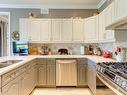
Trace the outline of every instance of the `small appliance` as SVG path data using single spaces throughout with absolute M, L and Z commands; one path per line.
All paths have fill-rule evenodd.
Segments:
M 13 54 L 15 55 L 19 54 L 17 55 L 28 55 L 28 42 L 22 41 L 14 41 L 13 44 Z

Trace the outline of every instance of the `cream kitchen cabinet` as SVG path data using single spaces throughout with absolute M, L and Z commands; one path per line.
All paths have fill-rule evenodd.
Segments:
M 114 9 L 115 11 L 114 7 L 114 3 L 113 1 L 110 5 L 99 14 L 99 42 L 114 42 L 115 40 L 115 34 L 113 30 L 106 30 L 106 26 L 110 25 L 114 20 L 115 19 L 114 15 L 115 13 Z
M 19 26 L 20 40 L 23 41 L 29 41 L 29 33 L 30 29 L 29 31 L 30 27 L 30 20 L 28 19 L 20 19 L 19 22 Z
M 29 37 L 29 41 L 32 42 L 36 42 L 40 41 L 41 33 L 41 21 L 40 20 L 32 19 L 34 20 L 30 20 L 30 26 Z
M 41 85 L 42 86 L 46 86 L 46 64 L 41 64 L 43 65 L 38 65 L 37 70 L 38 74 L 37 77 L 37 85 L 40 86 Z
M 72 42 L 72 38 L 73 26 L 73 20 L 71 19 L 62 19 L 62 25 L 61 38 L 62 42 Z
M 56 66 L 51 64 L 52 65 L 47 65 L 47 86 L 50 86 L 55 87 L 56 83 Z
M 63 35 L 61 35 L 62 21 L 61 19 L 52 19 L 52 25 L 51 30 L 52 28 L 51 36 L 51 40 L 54 42 L 60 42 L 61 40 L 61 36 Z
M 85 42 L 88 43 L 92 42 L 93 43 L 97 43 L 98 41 L 98 33 L 99 27 L 98 23 L 99 25 L 98 20 L 98 14 L 97 16 L 93 16 L 85 19 L 84 22 L 85 22 L 84 26 L 84 30 Z
M 78 67 L 77 66 L 78 71 L 77 69 L 78 72 L 77 77 L 78 82 L 77 80 L 77 86 L 82 87 L 83 86 L 87 86 L 87 75 L 86 77 L 87 73 L 86 75 L 87 69 L 87 59 L 77 59 Z
M 115 6 L 113 1 L 105 10 L 105 29 L 106 27 L 106 26 L 110 25 L 112 22 L 113 24 L 113 22 L 115 19 Z M 115 41 L 115 37 L 114 30 L 105 30 L 106 32 L 106 40 L 110 42 Z
M 115 2 L 115 18 L 117 19 L 127 16 L 127 0 L 114 0 Z
M 23 74 L 21 79 L 20 82 L 20 87 L 21 93 L 20 91 L 21 94 L 19 95 L 29 95 L 34 88 L 35 87 L 35 83 L 36 81 L 34 77 L 35 77 L 34 73 L 35 74 L 34 70 L 34 66 L 33 66 L 29 68 L 28 68 L 24 74 Z
M 105 25 L 105 10 L 103 10 L 99 15 L 99 41 L 102 42 L 106 40 L 106 36 Z
M 40 24 L 40 35 L 39 35 L 36 37 L 40 36 L 40 41 L 43 42 L 49 42 L 51 39 L 51 19 L 41 19 L 40 22 L 41 26 Z M 34 36 L 35 36 L 35 35 L 34 34 Z
M 95 63 L 90 60 L 88 60 L 87 74 L 87 82 L 90 89 L 94 95 L 96 95 L 96 68 Z
M 38 86 L 42 86 L 55 87 L 56 83 L 55 82 L 56 78 L 55 75 L 56 77 L 55 64 L 55 59 L 38 59 L 38 64 L 37 62 L 38 67 L 37 71 L 38 69 Z
M 20 83 L 19 82 L 20 78 L 19 77 L 15 79 L 6 85 L 7 86 L 2 87 L 2 95 L 20 95 Z M 27 95 L 27 94 L 26 93 L 26 95 Z
M 82 42 L 84 39 L 84 35 L 83 37 L 84 31 L 84 20 L 82 19 L 73 19 L 73 41 L 74 41 Z

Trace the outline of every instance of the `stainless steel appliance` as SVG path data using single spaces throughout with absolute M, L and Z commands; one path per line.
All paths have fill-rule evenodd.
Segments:
M 119 63 L 121 62 L 101 62 L 103 63 L 98 63 L 96 68 L 97 70 L 97 75 L 100 80 L 106 84 L 106 86 L 107 86 L 115 92 L 116 94 L 121 95 L 126 95 L 127 93 L 127 62 L 123 63 L 125 62 L 121 63 L 123 62 Z
M 77 64 L 76 60 L 56 60 L 56 86 L 77 86 Z

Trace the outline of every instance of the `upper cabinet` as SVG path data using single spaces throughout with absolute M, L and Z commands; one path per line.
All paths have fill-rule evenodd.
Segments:
M 84 36 L 85 34 L 85 42 L 89 43 L 90 42 L 94 43 L 98 42 L 98 16 L 95 16 L 91 17 L 85 19 L 84 30 L 84 34 L 85 32 Z
M 116 19 L 121 18 L 125 16 L 127 16 L 127 0 L 114 0 L 115 2 L 115 7 L 116 11 L 115 9 L 116 13 L 115 15 Z
M 29 33 L 29 41 L 31 41 L 35 42 L 40 41 L 41 29 L 41 24 L 40 20 L 30 20 L 30 29 L 28 35 Z
M 40 22 L 37 23 L 40 24 L 40 38 L 41 36 L 40 41 L 43 42 L 47 42 L 51 40 L 51 19 L 41 19 Z M 35 35 L 34 34 L 34 36 L 35 36 Z M 38 36 L 39 36 L 39 35 L 38 34 Z
M 114 42 L 115 41 L 114 30 L 106 30 L 106 26 L 110 25 L 114 20 L 115 18 L 114 14 L 115 14 L 114 2 L 112 2 L 108 7 L 99 14 L 99 42 Z
M 73 41 L 83 41 L 84 39 L 83 40 L 84 35 L 83 37 L 84 31 L 84 20 L 82 19 L 74 19 L 73 22 Z
M 71 19 L 63 19 L 62 22 L 62 27 L 61 36 L 61 40 L 64 42 L 71 42 L 72 41 L 72 37 L 73 27 L 73 20 Z
M 51 29 L 52 29 L 51 33 L 52 37 L 51 35 L 51 40 L 54 41 L 58 42 L 61 41 L 61 30 L 62 20 L 60 19 L 52 19 L 52 25 Z
M 30 27 L 30 23 L 29 19 L 20 19 L 19 21 L 20 25 L 19 23 L 19 28 L 20 32 L 19 30 L 20 34 L 20 40 L 24 41 L 28 41 L 29 39 L 29 35 L 28 37 L 29 33 L 28 35 Z

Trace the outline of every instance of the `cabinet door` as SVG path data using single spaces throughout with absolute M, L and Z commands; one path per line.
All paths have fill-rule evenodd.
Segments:
M 95 65 L 92 64 L 96 64 L 95 63 L 89 60 L 88 62 L 87 75 L 87 82 L 90 89 L 94 95 L 96 95 L 96 70 Z
M 83 19 L 74 19 L 73 22 L 73 41 L 83 41 L 83 40 L 84 35 L 83 37 L 84 30 L 84 23 Z
M 115 4 L 116 14 L 116 19 L 126 16 L 127 16 L 127 0 L 115 0 Z
M 2 92 L 3 94 L 1 95 L 19 95 L 20 94 L 19 91 L 20 90 L 19 85 L 19 79 L 17 77 L 16 79 L 12 81 L 6 85 L 2 88 Z
M 61 28 L 62 20 L 60 19 L 53 19 L 52 22 L 52 30 L 51 37 L 52 35 L 51 40 L 54 41 L 58 41 L 56 42 L 61 41 Z
M 29 35 L 30 29 L 29 31 L 30 27 L 30 20 L 28 19 L 20 19 L 19 22 L 19 26 L 20 40 L 23 41 L 28 41 L 29 39 Z
M 86 82 L 86 65 L 78 65 L 78 86 L 86 86 L 87 85 Z
M 29 95 L 31 91 L 31 73 L 27 72 L 24 74 L 23 75 L 21 79 L 21 84 L 20 88 L 21 92 L 20 91 L 21 94 L 19 95 Z
M 73 30 L 72 25 L 72 19 L 63 19 L 62 22 L 62 29 L 61 36 L 61 40 L 67 42 L 65 41 L 69 42 L 67 41 L 72 41 L 72 28 Z
M 40 28 L 41 32 L 40 33 L 41 41 L 44 42 L 42 41 L 46 42 L 44 41 L 50 41 L 51 39 L 51 19 L 42 19 L 40 24 Z M 39 35 L 38 34 L 38 36 L 39 36 Z
M 47 68 L 46 66 L 47 72 L 46 74 L 47 78 L 47 86 L 55 86 L 56 84 L 56 68 L 55 59 L 47 59 Z
M 38 65 L 38 85 L 45 86 L 46 84 L 46 64 L 42 65 Z
M 105 24 L 106 26 L 105 27 L 113 23 L 115 17 L 114 16 L 115 12 L 114 3 L 113 1 L 105 10 Z M 106 30 L 106 40 L 109 42 L 111 42 L 115 40 L 114 34 L 114 30 Z
M 78 79 L 77 77 L 78 81 L 77 86 L 86 86 L 87 84 L 87 80 L 86 82 L 87 78 L 87 75 L 86 77 L 87 71 L 87 59 L 82 58 L 78 58 L 80 59 L 77 59 L 78 69 L 78 76 L 77 74 Z
M 30 34 L 30 39 L 28 40 L 32 41 L 36 41 L 34 42 L 39 41 L 40 41 L 40 31 L 41 33 L 40 24 L 41 26 L 40 20 L 31 20 L 30 23 L 30 31 L 29 36 Z
M 106 40 L 106 36 L 105 25 L 105 10 L 103 11 L 99 14 L 99 40 L 100 42 L 104 42 Z
M 86 19 L 85 20 L 85 25 L 84 30 L 85 34 L 84 32 L 85 36 L 85 41 L 88 42 L 95 42 L 95 44 L 98 40 L 98 23 L 99 25 L 98 20 L 98 16 L 92 16 L 94 17 L 90 17 Z
M 56 72 L 55 65 L 47 65 L 47 85 L 50 86 L 55 86 L 56 82 L 55 83 L 56 79 Z

